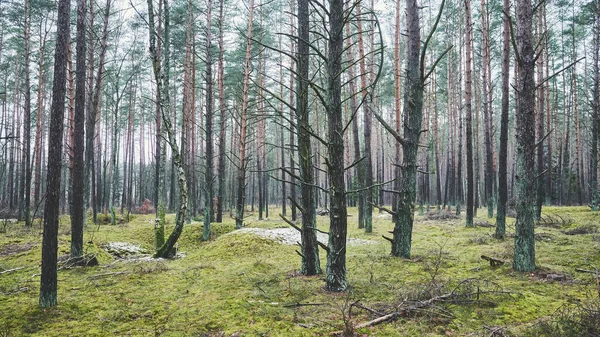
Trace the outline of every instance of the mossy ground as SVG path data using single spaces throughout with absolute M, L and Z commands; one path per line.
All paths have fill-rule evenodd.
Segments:
M 118 261 L 101 249 L 102 244 L 115 241 L 131 242 L 151 251 L 154 243 L 153 216 L 136 216 L 129 224 L 87 226 L 85 233 L 85 252 L 97 255 L 100 266 L 59 270 L 59 306 L 44 310 L 38 308 L 39 275 L 41 250 L 41 230 L 38 223 L 29 231 L 20 223 L 7 226 L 5 233 L 0 233 L 0 271 L 21 267 L 25 268 L 0 275 L 0 336 L 324 336 L 343 328 L 343 316 L 349 304 L 358 301 L 364 306 L 387 310 L 424 289 L 432 279 L 450 289 L 463 279 L 474 278 L 494 282 L 515 296 L 498 297 L 492 305 L 470 305 L 447 304 L 442 314 L 426 314 L 409 317 L 358 332 L 374 336 L 483 336 L 484 326 L 505 326 L 519 336 L 538 320 L 553 313 L 561 304 L 586 297 L 594 289 L 593 275 L 574 272 L 578 268 L 600 267 L 600 234 L 567 235 L 562 232 L 576 227 L 599 224 L 600 214 L 590 212 L 588 207 L 548 208 L 543 209 L 545 214 L 557 214 L 572 219 L 572 224 L 558 228 L 538 227 L 535 233 L 547 233 L 536 245 L 537 266 L 540 270 L 568 274 L 571 278 L 565 282 L 550 281 L 537 275 L 513 272 L 509 263 L 494 270 L 479 256 L 486 255 L 511 261 L 513 238 L 501 242 L 492 238 L 494 228 L 465 228 L 463 219 L 427 222 L 417 215 L 413 237 L 413 259 L 407 260 L 391 257 L 389 243 L 382 238 L 393 226 L 389 215 L 374 213 L 373 234 L 357 229 L 356 209 L 349 209 L 349 237 L 374 240 L 373 245 L 348 246 L 347 267 L 351 290 L 343 294 L 329 293 L 323 289 L 323 276 L 305 277 L 297 275 L 300 264 L 297 247 L 284 245 L 250 234 L 223 235 L 234 230 L 234 220 L 212 225 L 212 239 L 207 242 L 201 242 L 202 224 L 196 221 L 186 225 L 178 246 L 184 257 L 172 260 Z M 68 254 L 70 236 L 68 217 L 61 218 L 59 254 Z M 279 210 L 271 208 L 272 220 L 259 221 L 249 216 L 248 226 L 270 228 L 286 226 L 275 217 Z M 371 320 L 370 313 L 354 308 L 351 321 L 355 323 Z M 477 221 L 495 221 L 485 218 L 487 211 L 480 208 Z M 328 217 L 318 217 L 320 229 L 327 229 Z M 167 215 L 167 234 L 171 231 L 174 218 Z M 513 219 L 509 219 L 508 234 L 514 232 Z M 325 254 L 320 251 L 324 271 Z M 317 305 L 292 306 L 296 303 Z

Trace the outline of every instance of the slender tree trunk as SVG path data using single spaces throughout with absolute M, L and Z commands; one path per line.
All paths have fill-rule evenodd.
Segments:
M 53 90 L 51 110 L 50 135 L 51 142 L 49 147 L 47 193 L 44 211 L 44 228 L 42 246 L 42 259 L 39 304 L 42 308 L 55 306 L 57 302 L 57 263 L 60 185 L 61 163 L 64 115 L 65 106 L 64 102 L 66 90 L 66 70 L 69 29 L 70 0 L 59 0 L 58 6 L 57 35 L 55 53 Z
M 207 0 L 206 9 L 206 17 L 207 23 L 205 37 L 206 35 L 206 49 L 205 62 L 206 68 L 205 72 L 206 88 L 206 108 L 205 131 L 206 138 L 205 156 L 206 160 L 205 167 L 205 205 L 203 235 L 202 239 L 207 241 L 210 237 L 210 224 L 214 219 L 214 211 L 212 206 L 213 200 L 213 119 L 214 111 L 213 98 L 212 51 L 212 36 L 211 32 L 212 12 L 212 0 Z
M 227 112 L 224 87 L 224 53 L 223 30 L 223 4 L 224 0 L 219 0 L 219 19 L 218 23 L 219 27 L 219 33 L 218 42 L 219 46 L 218 67 L 218 80 L 219 102 L 220 121 L 219 140 L 218 176 L 219 184 L 218 189 L 216 222 L 221 223 L 223 214 L 223 206 L 225 194 L 225 185 L 226 179 L 225 162 L 226 158 L 225 154 L 226 148 L 226 130 Z
M 94 85 L 88 84 L 90 88 L 90 92 L 93 96 L 91 100 L 91 104 L 88 108 L 86 127 L 85 179 L 86 183 L 92 180 L 87 190 L 86 195 L 91 195 L 93 223 L 97 223 L 96 215 L 98 211 L 97 207 L 98 203 L 99 182 L 95 174 L 97 170 L 95 158 L 96 152 L 100 152 L 98 146 L 97 148 L 95 142 L 97 135 L 96 126 L 100 113 L 100 99 L 102 88 L 102 82 L 104 71 L 105 56 L 107 47 L 108 27 L 111 0 L 107 0 L 104 14 L 103 25 L 103 31 L 100 44 L 100 54 L 97 72 Z M 90 73 L 93 74 L 93 49 L 90 47 L 89 53 L 90 57 Z M 92 8 L 89 15 L 93 18 L 94 14 Z M 90 7 L 93 8 L 93 1 L 90 0 Z M 93 27 L 93 19 L 90 21 L 90 27 Z
M 544 142 L 542 137 L 544 137 L 544 119 L 545 115 L 544 108 L 545 98 L 543 85 L 541 85 L 538 90 L 537 95 L 537 103 L 538 105 L 536 113 L 537 117 L 536 123 L 537 133 L 537 138 L 541 140 L 537 147 L 537 160 L 536 183 L 536 218 L 541 218 L 542 206 L 545 198 L 544 183 L 545 183 L 544 178 Z M 544 75 L 543 69 L 544 61 L 543 48 L 537 62 L 537 76 L 538 82 L 542 82 Z M 543 30 L 542 12 L 540 11 L 537 16 L 537 32 L 538 40 L 542 42 Z
M 472 26 L 470 0 L 465 0 L 466 31 L 465 44 L 466 52 L 465 67 L 466 74 L 465 85 L 465 106 L 466 114 L 465 121 L 466 133 L 467 177 L 467 190 L 466 213 L 466 227 L 473 227 L 473 215 L 474 183 L 473 151 L 472 120 L 472 97 L 472 70 L 471 66 L 472 60 L 471 48 L 472 42 Z
M 293 127 L 290 127 L 289 137 L 290 145 L 289 143 L 290 153 L 290 171 L 295 174 L 296 170 L 295 163 L 295 150 L 296 146 L 295 141 L 295 131 Z M 292 221 L 297 221 L 296 196 L 296 181 L 293 175 L 290 178 L 291 182 L 290 186 L 291 214 Z M 295 15 L 292 13 L 296 12 L 295 7 L 295 0 L 290 0 L 290 15 L 291 25 L 290 23 L 291 36 L 295 35 Z M 294 91 L 290 89 L 289 96 L 289 105 L 294 105 Z M 293 72 L 290 72 L 290 81 L 289 88 L 294 88 L 294 76 Z M 294 69 L 295 65 L 294 59 L 290 59 L 290 69 Z M 295 42 L 292 38 L 291 45 L 291 50 L 295 50 Z M 290 120 L 294 120 L 293 111 L 290 111 Z
M 516 133 L 517 145 L 516 180 L 517 218 L 515 226 L 515 247 L 513 268 L 517 271 L 529 272 L 535 270 L 535 244 L 534 235 L 535 201 L 534 153 L 535 149 L 535 73 L 534 44 L 532 30 L 532 24 L 533 10 L 531 0 L 517 0 L 516 14 L 518 62 L 519 76 L 517 84 L 518 95 L 516 120 L 517 128 Z
M 280 101 L 279 111 L 280 109 L 280 153 L 281 169 L 286 167 L 285 162 L 285 140 L 284 125 L 285 119 L 283 115 L 284 107 L 284 103 Z M 285 171 L 282 169 L 280 175 L 281 173 L 281 195 L 282 215 L 285 216 L 287 215 L 286 194 L 287 196 L 286 187 L 287 185 L 286 180 Z M 281 52 L 279 62 L 280 60 L 279 70 L 280 74 L 279 83 L 280 83 L 279 90 L 280 97 L 284 97 L 284 84 L 283 77 L 284 79 L 283 62 L 283 55 Z M 281 36 L 279 38 L 279 48 L 282 49 Z
M 310 25 L 309 18 L 309 6 L 308 1 L 298 1 L 298 26 L 297 63 L 296 90 L 297 94 L 296 107 L 300 175 L 301 179 L 302 227 L 301 237 L 302 247 L 302 262 L 301 273 L 305 275 L 315 275 L 321 272 L 316 230 L 315 197 L 313 161 L 309 118 L 310 113 L 309 106 L 309 44 L 308 46 Z M 343 151 L 341 152 L 342 162 L 343 168 Z M 343 170 L 341 181 L 343 187 Z M 345 195 L 342 196 L 345 203 Z
M 71 184 L 72 192 L 71 215 L 71 256 L 77 257 L 83 254 L 84 201 L 84 139 L 85 117 L 85 86 L 86 68 L 85 64 L 86 52 L 85 26 L 86 16 L 86 11 L 85 0 L 77 0 L 77 24 L 76 67 L 76 82 L 75 105 L 74 119 L 73 166 L 73 174 Z
M 401 102 L 402 91 L 401 66 L 401 48 L 402 44 L 401 33 L 401 1 L 396 1 L 395 15 L 394 48 L 394 77 L 395 99 L 395 130 L 399 135 L 401 132 L 401 111 L 402 107 Z M 401 145 L 399 142 L 395 142 L 395 162 L 394 175 L 398 178 L 400 174 L 401 156 Z M 398 198 L 398 194 L 393 192 L 392 201 L 392 209 L 396 212 Z M 394 189 L 399 192 L 400 189 L 400 181 L 396 180 L 394 183 Z M 393 214 L 393 221 L 396 221 L 397 213 Z
M 490 62 L 489 47 L 489 36 L 488 17 L 486 0 L 481 0 L 482 16 L 482 61 L 483 65 L 482 70 L 482 78 L 483 106 L 485 126 L 484 138 L 486 155 L 485 166 L 485 191 L 488 214 L 488 218 L 493 218 L 494 208 L 493 183 L 494 174 L 493 169 L 492 130 L 492 114 L 491 110 L 492 106 L 491 101 L 491 85 L 488 83 L 492 80 L 488 76 L 488 70 L 491 66 Z
M 502 240 L 505 236 L 506 218 L 506 206 L 508 198 L 507 164 L 508 150 L 509 92 L 510 56 L 510 24 L 508 16 L 503 16 L 503 40 L 502 63 L 502 84 L 500 142 L 499 164 L 498 177 L 498 199 L 496 225 L 495 237 Z M 510 13 L 510 0 L 503 0 L 503 9 L 505 13 Z
M 553 199 L 553 184 L 552 180 L 553 174 L 553 137 L 552 133 L 550 133 L 547 140 L 547 145 L 548 151 L 546 157 L 546 167 L 548 171 L 545 176 L 546 204 L 550 205 Z M 544 84 L 546 88 L 545 92 L 546 96 L 546 129 L 548 133 L 551 129 L 551 116 L 549 83 Z M 548 34 L 545 34 L 544 52 L 546 64 L 546 78 L 550 78 L 549 55 L 549 41 Z M 547 31 L 546 5 L 543 5 L 543 17 L 544 23 L 543 32 Z
M 414 204 L 416 195 L 417 157 L 422 115 L 424 86 L 420 71 L 421 63 L 419 56 L 421 48 L 420 43 L 420 21 L 417 0 L 406 0 L 406 25 L 407 31 L 406 72 L 404 98 L 403 131 L 404 138 L 403 151 L 403 160 L 399 177 L 401 189 L 398 197 L 397 216 L 393 232 L 392 249 L 392 255 L 397 257 L 410 258 L 412 238 L 412 231 L 414 216 Z
M 346 274 L 346 247 L 347 225 L 347 214 L 344 178 L 344 169 L 343 116 L 341 100 L 341 66 L 343 47 L 343 0 L 329 0 L 329 23 L 327 75 L 327 91 L 328 139 L 328 169 L 330 180 L 330 226 L 328 242 L 326 273 L 326 288 L 330 291 L 345 291 L 348 285 Z
M 346 39 L 347 57 L 350 64 L 348 68 L 350 103 L 350 110 L 352 121 L 353 147 L 354 147 L 354 160 L 355 162 L 361 159 L 359 131 L 357 113 L 358 115 L 358 106 L 356 100 L 356 89 L 354 80 L 356 76 L 354 70 L 352 54 L 354 52 L 352 47 L 353 43 L 351 38 Z M 358 228 L 361 229 L 365 227 L 364 224 L 365 194 L 361 192 L 357 193 L 358 205 Z M 356 184 L 355 188 L 360 189 L 363 187 L 364 177 L 364 165 L 358 164 L 355 168 Z M 346 35 L 351 37 L 350 23 L 346 22 Z
M 187 181 L 180 153 L 168 114 L 170 105 L 169 100 L 168 88 L 166 78 L 160 58 L 156 48 L 156 33 L 154 23 L 154 12 L 152 0 L 148 0 L 149 30 L 150 52 L 152 61 L 154 76 L 157 86 L 158 99 L 165 133 L 172 152 L 172 159 L 177 170 L 177 175 L 179 186 L 179 207 L 176 216 L 176 223 L 172 233 L 162 246 L 157 247 L 154 257 L 168 257 L 173 255 L 173 249 L 178 239 L 182 232 L 186 217 L 188 200 L 188 194 Z M 165 57 L 164 68 L 166 69 L 169 63 L 166 59 L 168 59 L 168 47 L 169 40 L 168 36 L 169 24 L 169 8 L 167 0 L 163 0 L 165 15 L 165 34 L 164 38 L 165 46 Z
M 598 148 L 600 120 L 600 8 L 596 8 L 593 30 L 593 87 L 592 110 L 592 135 L 591 158 L 590 157 L 591 165 L 590 194 L 592 211 L 598 211 L 600 207 L 600 191 L 598 187 Z
M 249 81 L 251 68 L 251 50 L 253 26 L 254 0 L 250 0 L 249 7 L 248 27 L 247 34 L 246 50 L 242 91 L 242 103 L 240 121 L 239 158 L 239 162 L 237 178 L 238 184 L 237 188 L 238 192 L 236 204 L 236 229 L 240 229 L 243 225 L 246 193 L 246 173 L 248 161 L 246 152 L 247 142 L 247 130 Z
M 44 59 L 46 40 L 48 31 L 46 31 L 40 42 L 39 60 L 38 67 L 38 83 L 37 104 L 36 131 L 34 150 L 35 161 L 34 166 L 34 205 L 37 209 L 40 199 L 42 172 L 41 174 L 42 162 L 42 146 L 43 124 L 43 120 L 44 114 L 43 114 L 45 91 L 45 86 Z
M 363 214 L 365 232 L 369 233 L 372 232 L 372 227 L 373 195 L 370 186 L 373 186 L 373 168 L 371 152 L 372 113 L 371 100 L 367 92 L 367 81 L 368 73 L 365 65 L 366 61 L 365 52 L 361 15 L 360 9 L 360 5 L 356 7 L 358 19 L 357 20 L 357 28 L 359 55 L 359 60 L 362 98 L 364 102 L 362 103 L 364 123 L 363 127 L 364 143 L 364 161 L 359 165 L 363 166 L 363 179 L 360 183 L 362 187 L 367 189 L 360 193 L 364 196 L 363 210 L 359 209 Z
M 30 73 L 30 33 L 31 19 L 30 4 L 29 0 L 25 0 L 24 5 L 24 68 L 25 72 L 24 87 L 24 140 L 22 174 L 22 183 L 23 203 L 25 226 L 30 228 L 31 222 L 30 206 L 31 202 L 31 170 L 30 166 L 31 138 L 30 132 L 31 128 L 31 96 Z

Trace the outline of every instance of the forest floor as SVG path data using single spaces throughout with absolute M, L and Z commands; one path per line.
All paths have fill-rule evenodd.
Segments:
M 100 266 L 61 268 L 58 273 L 58 307 L 44 310 L 37 308 L 41 249 L 41 228 L 37 220 L 33 228 L 27 229 L 20 223 L 0 223 L 0 336 L 330 336 L 334 331 L 351 330 L 359 324 L 401 309 L 395 320 L 356 330 L 357 336 L 541 336 L 573 330 L 572 336 L 583 336 L 575 325 L 563 324 L 566 319 L 576 320 L 600 308 L 597 275 L 575 269 L 593 270 L 600 265 L 600 213 L 592 213 L 588 207 L 547 207 L 536 230 L 536 257 L 538 269 L 535 273 L 519 273 L 512 270 L 514 219 L 509 217 L 508 238 L 502 241 L 493 238 L 495 220 L 486 218 L 487 210 L 479 209 L 476 228 L 465 228 L 463 219 L 417 215 L 413 235 L 413 256 L 410 260 L 390 257 L 390 243 L 381 237 L 393 228 L 390 215 L 374 213 L 373 234 L 358 230 L 356 209 L 349 209 L 349 244 L 347 248 L 347 267 L 350 289 L 345 293 L 331 293 L 324 290 L 324 276 L 305 277 L 298 274 L 300 259 L 293 244 L 300 239 L 276 215 L 280 210 L 272 207 L 270 220 L 257 221 L 255 213 L 247 218 L 247 229 L 234 232 L 234 220 L 212 225 L 212 239 L 201 243 L 202 223 L 193 221 L 186 225 L 178 246 L 178 259 L 153 259 L 145 254 L 153 248 L 153 215 L 134 215 L 129 223 L 118 225 L 87 225 L 84 238 L 86 254 L 96 254 Z M 69 217 L 62 217 L 59 232 L 59 256 L 69 252 Z M 107 244 L 121 242 L 140 249 L 120 258 L 105 251 Z M 449 294 L 453 295 L 416 310 L 404 310 L 432 298 Z M 482 255 L 507 262 L 493 269 Z M 318 216 L 319 229 L 327 230 L 328 216 Z M 321 266 L 325 268 L 326 254 L 321 250 Z M 172 225 L 173 215 L 166 220 Z

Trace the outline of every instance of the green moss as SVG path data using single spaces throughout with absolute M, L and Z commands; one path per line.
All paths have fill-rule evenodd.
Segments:
M 593 276 L 574 272 L 576 268 L 600 264 L 600 242 L 594 240 L 592 235 L 564 235 L 565 228 L 536 228 L 536 232 L 551 234 L 550 241 L 536 241 L 537 265 L 548 271 L 570 274 L 572 281 L 562 283 L 549 281 L 538 275 L 512 272 L 510 264 L 513 238 L 504 241 L 493 239 L 494 228 L 463 228 L 464 220 L 424 221 L 422 216 L 416 216 L 413 238 L 413 258 L 409 260 L 390 257 L 390 244 L 380 237 L 393 228 L 389 215 L 374 213 L 372 234 L 358 229 L 356 209 L 350 209 L 348 237 L 375 241 L 369 245 L 352 245 L 347 248 L 348 278 L 352 291 L 345 294 L 332 294 L 323 290 L 323 276 L 305 277 L 298 275 L 301 259 L 295 252 L 299 247 L 280 244 L 248 233 L 233 233 L 235 225 L 232 218 L 221 224 L 211 224 L 211 241 L 201 242 L 203 227 L 198 221 L 185 225 L 177 250 L 185 257 L 171 260 L 119 262 L 100 248 L 103 244 L 116 241 L 130 242 L 152 252 L 154 244 L 154 216 L 138 214 L 130 223 L 119 226 L 87 226 L 84 239 L 85 254 L 96 254 L 101 266 L 59 270 L 58 307 L 44 311 L 37 308 L 41 246 L 38 227 L 26 231 L 21 223 L 7 226 L 7 232 L 0 235 L 0 269 L 26 268 L 0 276 L 0 330 L 9 328 L 11 336 L 72 336 L 153 335 L 176 336 L 186 335 L 305 336 L 324 336 L 343 327 L 342 315 L 348 304 L 357 301 L 366 306 L 387 312 L 407 297 L 422 297 L 432 279 L 448 290 L 466 277 L 492 281 L 514 295 L 495 299 L 493 305 L 446 305 L 453 318 L 434 315 L 416 315 L 361 331 L 372 336 L 408 335 L 416 336 L 479 335 L 483 325 L 506 326 L 520 335 L 536 321 L 553 313 L 561 304 L 585 297 Z M 598 215 L 582 207 L 546 207 L 544 213 L 572 217 L 574 227 L 599 221 Z M 70 244 L 69 220 L 62 219 L 59 231 L 59 251 L 67 252 Z M 247 223 L 250 227 L 273 228 L 286 226 L 278 220 L 257 220 L 249 216 Z M 481 255 L 497 256 L 509 263 L 493 271 Z M 373 318 L 369 313 L 354 308 L 352 322 L 363 322 Z M 326 231 L 328 217 L 317 216 L 318 227 Z M 174 216 L 168 214 L 165 231 L 172 230 Z M 512 235 L 514 219 L 508 219 L 507 234 Z M 287 306 L 298 303 L 320 303 L 316 306 Z

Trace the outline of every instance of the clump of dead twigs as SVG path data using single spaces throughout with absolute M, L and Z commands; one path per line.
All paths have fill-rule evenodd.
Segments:
M 458 219 L 461 217 L 460 216 L 445 209 L 441 209 L 443 210 L 438 210 L 426 213 L 424 216 L 425 221 L 426 220 L 447 220 Z
M 435 287 L 426 292 L 422 291 L 411 292 L 421 299 L 412 299 L 406 298 L 402 300 L 386 312 L 361 306 L 361 308 L 371 313 L 375 317 L 371 320 L 356 324 L 350 329 L 346 326 L 344 330 L 333 332 L 331 336 L 350 336 L 348 332 L 354 333 L 358 329 L 369 327 L 384 323 L 393 321 L 401 317 L 410 317 L 416 314 L 427 314 L 444 315 L 451 318 L 452 314 L 443 305 L 448 304 L 470 305 L 489 306 L 494 306 L 500 301 L 506 298 L 513 298 L 519 294 L 504 290 L 496 283 L 492 281 L 473 278 L 461 280 L 451 288 L 447 286 L 442 286 L 438 283 L 434 283 Z M 426 293 L 432 296 L 428 298 L 421 298 Z
M 573 219 L 569 216 L 562 216 L 559 214 L 543 214 L 539 219 L 535 226 L 556 228 L 567 227 L 573 224 Z
M 582 301 L 576 300 L 562 306 L 551 316 L 537 323 L 531 330 L 529 336 L 560 337 L 600 337 L 600 298 L 595 299 Z
M 563 232 L 564 234 L 569 235 L 579 235 L 597 233 L 599 228 L 595 225 L 585 225 L 573 229 L 568 231 Z

